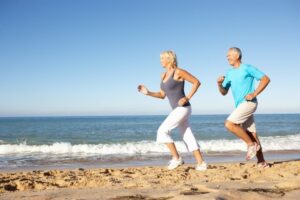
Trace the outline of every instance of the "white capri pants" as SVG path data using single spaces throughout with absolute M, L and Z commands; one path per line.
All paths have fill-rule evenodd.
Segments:
M 157 134 L 157 142 L 160 143 L 172 143 L 174 142 L 170 135 L 172 130 L 178 127 L 180 132 L 182 135 L 184 143 L 189 151 L 191 152 L 199 149 L 200 147 L 194 136 L 194 135 L 191 130 L 189 123 L 189 118 L 191 114 L 191 106 L 186 106 L 188 107 L 177 107 L 171 112 L 158 129 Z

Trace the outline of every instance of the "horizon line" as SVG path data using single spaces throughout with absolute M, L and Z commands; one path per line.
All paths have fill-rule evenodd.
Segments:
M 72 118 L 87 117 L 114 117 L 139 116 L 165 116 L 169 114 L 112 114 L 110 115 L 30 115 L 4 116 L 0 116 L 0 118 L 63 118 L 68 117 Z M 296 112 L 295 113 L 287 112 L 285 113 L 256 113 L 253 115 L 295 115 L 300 114 L 300 113 Z M 202 114 L 192 114 L 192 116 L 202 116 L 221 115 L 228 115 L 231 113 L 214 113 L 216 114 L 210 113 L 206 113 Z

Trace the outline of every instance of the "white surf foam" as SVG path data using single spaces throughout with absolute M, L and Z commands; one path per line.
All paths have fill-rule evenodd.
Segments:
M 86 155 L 99 155 L 103 156 L 114 155 L 118 156 L 119 155 L 144 155 L 154 153 L 152 154 L 168 153 L 168 149 L 162 144 L 158 144 L 154 141 L 141 141 L 139 142 L 134 142 L 110 144 L 74 144 L 63 142 L 59 142 L 48 145 L 28 145 L 24 142 L 19 144 L 0 144 L 0 155 L 18 154 L 19 157 L 23 154 L 46 154 L 65 155 L 67 154 L 75 156 L 80 154 L 81 156 Z M 280 136 L 264 137 L 260 137 L 260 138 L 264 151 L 293 150 L 300 150 L 300 134 L 295 135 Z M 219 152 L 238 151 L 246 151 L 246 145 L 241 139 L 229 140 L 224 139 L 222 140 L 215 140 L 199 141 L 202 151 L 215 151 Z M 187 149 L 182 141 L 179 141 L 175 143 L 180 152 L 187 152 Z

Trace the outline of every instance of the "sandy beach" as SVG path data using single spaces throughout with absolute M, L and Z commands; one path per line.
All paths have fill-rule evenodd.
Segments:
M 274 199 L 297 199 L 300 194 L 300 160 L 289 160 L 291 161 L 273 162 L 271 168 L 265 169 L 259 169 L 254 162 L 246 163 L 241 162 L 210 164 L 208 170 L 204 172 L 196 171 L 192 165 L 184 165 L 175 170 L 171 171 L 162 166 L 150 167 L 104 168 L 86 169 L 80 168 L 73 170 L 46 170 L 7 172 L 0 173 L 0 199 L 12 200 L 19 199 L 108 199 L 116 200 L 135 199 L 155 199 L 159 200 L 168 199 Z

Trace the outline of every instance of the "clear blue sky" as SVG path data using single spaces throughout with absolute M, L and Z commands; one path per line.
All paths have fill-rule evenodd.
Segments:
M 191 101 L 194 114 L 229 113 L 234 107 L 231 93 L 224 98 L 217 92 L 216 81 L 218 76 L 226 73 L 229 68 L 226 58 L 227 49 L 232 46 L 239 46 L 243 52 L 243 62 L 254 65 L 270 76 L 272 81 L 266 91 L 260 95 L 258 113 L 300 113 L 300 84 L 299 77 L 300 67 L 299 63 L 300 49 L 300 2 L 296 0 L 262 0 L 240 1 L 235 0 L 193 1 L 150 0 L 152 1 L 130 0 L 82 1 L 76 0 L 0 0 L 0 116 L 85 115 L 167 114 L 170 110 L 169 102 L 141 95 L 136 89 L 138 84 L 143 83 L 152 91 L 159 90 L 160 75 L 163 71 L 159 61 L 160 51 L 172 49 L 177 53 L 179 66 L 194 74 L 202 82 L 202 86 Z M 191 88 L 187 83 L 186 92 Z

